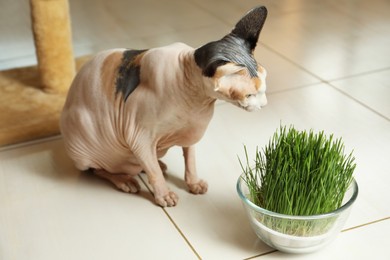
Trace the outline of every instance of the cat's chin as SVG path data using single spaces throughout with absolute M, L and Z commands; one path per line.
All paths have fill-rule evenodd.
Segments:
M 256 96 L 252 96 L 243 101 L 238 101 L 237 104 L 239 107 L 249 112 L 251 112 L 256 111 L 261 109 L 261 104 L 260 99 Z
M 259 105 L 242 105 L 239 103 L 235 103 L 233 104 L 244 110 L 249 112 L 253 112 L 256 111 L 261 110 L 261 106 Z
M 252 112 L 260 110 L 262 108 L 259 106 L 246 106 L 246 107 L 239 105 L 239 107 L 249 112 Z

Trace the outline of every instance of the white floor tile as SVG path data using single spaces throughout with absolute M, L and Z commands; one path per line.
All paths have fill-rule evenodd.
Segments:
M 92 1 L 90 0 L 78 1 L 70 0 L 73 23 L 81 26 L 74 26 L 74 31 L 75 39 L 89 39 L 95 42 L 100 41 L 109 41 L 114 42 L 118 38 L 120 39 L 125 37 L 129 39 L 160 36 L 164 37 L 165 34 L 169 34 L 194 30 L 207 27 L 221 22 L 206 11 L 195 6 L 189 2 L 183 1 L 165 0 L 159 1 L 149 0 L 140 2 L 116 0 L 111 1 L 109 4 L 104 1 Z
M 136 195 L 125 194 L 115 190 L 111 185 L 95 177 L 80 173 L 74 169 L 71 163 L 64 153 L 62 139 L 47 142 L 0 152 L 0 206 L 1 210 L 0 219 L 0 259 L 137 259 L 157 259 L 162 256 L 169 259 L 196 259 L 196 256 L 160 208 L 154 205 L 152 196 L 143 185 L 141 193 Z
M 168 184 L 180 197 L 177 207 L 165 209 L 169 217 L 158 207 L 154 205 L 152 196 L 144 185 L 140 194 L 132 195 L 119 192 L 103 180 L 76 171 L 64 152 L 60 138 L 0 150 L 0 259 L 196 259 L 198 254 L 205 259 L 242 259 L 274 251 L 256 237 L 249 224 L 235 189 L 235 184 L 240 172 L 237 156 L 243 157 L 245 143 L 253 158 L 256 145 L 263 147 L 280 124 L 293 124 L 300 129 L 322 130 L 343 137 L 348 152 L 353 149 L 357 162 L 356 176 L 360 193 L 344 228 L 363 226 L 341 233 L 337 240 L 325 249 L 312 255 L 294 256 L 275 253 L 264 255 L 258 258 L 345 259 L 390 258 L 386 247 L 390 212 L 388 183 L 390 183 L 388 156 L 390 152 L 390 115 L 389 96 L 390 39 L 389 0 L 360 1 L 258 0 L 210 0 L 114 1 L 70 0 L 74 50 L 76 56 L 94 53 L 103 49 L 121 47 L 141 49 L 164 45 L 180 41 L 195 47 L 219 38 L 228 33 L 244 13 L 256 5 L 266 5 L 270 11 L 254 56 L 268 71 L 268 106 L 256 113 L 249 113 L 225 103 L 218 102 L 215 115 L 204 137 L 197 146 L 197 163 L 199 175 L 209 183 L 209 193 L 196 196 L 188 193 L 183 181 L 184 169 L 180 148 L 173 148 L 164 159 L 169 168 Z M 36 64 L 28 3 L 24 1 L 3 0 L 0 9 L 0 69 Z M 318 84 L 321 78 L 332 85 Z M 181 234 L 189 241 L 189 246 Z
M 215 148 L 211 146 L 207 146 L 207 152 L 198 149 L 198 171 L 202 178 L 208 181 L 209 187 L 209 191 L 203 195 L 193 195 L 188 192 L 183 180 L 184 170 L 181 152 L 178 148 L 172 150 L 163 161 L 168 164 L 168 177 L 167 181 L 170 188 L 178 194 L 179 198 L 179 203 L 176 207 L 165 209 L 185 235 L 200 256 L 204 259 L 240 259 L 248 255 L 256 254 L 260 252 L 267 252 L 272 250 L 257 238 L 255 234 L 252 230 L 246 218 L 245 212 L 237 195 L 236 196 L 235 184 L 239 173 L 234 159 L 222 157 L 221 148 Z M 208 156 L 208 160 L 204 159 Z
M 220 39 L 231 31 L 231 28 L 222 23 L 217 21 L 211 25 L 206 26 L 189 30 L 176 31 L 167 33 L 160 35 L 151 36 L 142 38 L 146 46 L 151 47 L 155 47 L 167 45 L 171 44 L 175 42 L 182 42 L 194 48 L 199 47 L 209 42 L 218 40 Z
M 388 241 L 387 237 L 390 232 L 390 220 L 389 219 L 363 227 L 340 233 L 336 239 L 330 244 L 319 251 L 309 254 L 294 255 L 277 252 L 262 256 L 252 259 L 259 259 L 263 260 L 274 259 L 290 259 L 309 260 L 313 259 L 324 260 L 333 259 L 337 260 L 346 259 L 390 259 L 390 254 L 388 248 Z M 367 238 L 371 238 L 368 242 Z
M 319 10 L 303 10 L 282 15 L 270 15 L 267 23 L 264 28 L 261 41 L 271 48 L 290 60 L 291 60 L 325 80 L 329 80 L 390 67 L 390 62 L 387 57 L 390 57 L 389 40 L 387 36 L 390 32 L 389 22 L 381 17 L 371 16 L 372 19 L 368 19 L 360 18 L 365 16 L 365 9 L 361 9 L 361 15 L 356 14 L 355 5 L 351 4 L 345 6 L 349 11 L 340 12 L 334 8 L 323 8 Z
M 200 255 L 207 259 L 213 259 L 218 255 L 228 259 L 242 258 L 271 251 L 268 247 L 258 240 L 251 230 L 235 190 L 235 183 L 241 171 L 236 155 L 243 157 L 243 144 L 246 144 L 253 157 L 256 145 L 263 147 L 280 123 L 288 125 L 293 124 L 299 129 L 313 129 L 317 131 L 323 130 L 329 134 L 333 133 L 338 137 L 343 137 L 348 152 L 354 148 L 358 166 L 355 173 L 360 189 L 359 195 L 345 228 L 356 226 L 389 216 L 388 200 L 383 197 L 390 197 L 388 186 L 390 182 L 388 174 L 389 168 L 385 157 L 379 157 L 371 151 L 378 149 L 384 154 L 390 154 L 390 147 L 383 143 L 383 138 L 390 140 L 390 123 L 326 84 L 313 86 L 269 95 L 269 105 L 257 113 L 249 113 L 228 104 L 218 105 L 215 115 L 206 134 L 197 147 L 197 162 L 199 175 L 209 182 L 209 192 L 205 195 L 196 196 L 188 194 L 182 180 L 184 171 L 181 153 L 178 148 L 167 155 L 164 161 L 168 164 L 170 175 L 168 181 L 173 189 L 180 197 L 179 206 L 167 209 L 172 218 L 183 232 Z
M 259 43 L 255 51 L 255 56 L 256 60 L 266 68 L 267 72 L 267 76 L 266 80 L 267 84 L 267 93 L 279 92 L 284 90 L 312 84 L 321 82 L 319 79 L 306 72 L 295 65 L 276 54 L 263 45 Z
M 386 70 L 378 72 L 371 73 L 340 80 L 331 82 L 331 84 L 339 89 L 343 92 L 361 102 L 369 107 L 378 113 L 386 117 L 390 120 L 390 84 L 389 80 L 390 76 L 390 70 Z

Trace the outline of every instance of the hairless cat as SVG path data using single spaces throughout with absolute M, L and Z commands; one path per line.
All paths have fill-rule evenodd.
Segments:
M 195 49 L 182 43 L 177 43 L 167 46 L 145 50 L 113 49 L 99 53 L 80 70 L 72 84 L 61 117 L 60 126 L 67 152 L 79 170 L 91 170 L 97 175 L 110 181 L 119 189 L 126 192 L 137 193 L 140 188 L 135 176 L 144 171 L 153 190 L 156 204 L 162 206 L 175 206 L 178 201 L 177 195 L 167 187 L 163 173 L 167 166 L 159 160 L 171 146 L 182 146 L 185 165 L 185 181 L 191 194 L 204 194 L 208 189 L 207 183 L 197 176 L 195 164 L 195 145 L 202 137 L 213 115 L 215 100 L 221 99 L 248 111 L 258 110 L 267 103 L 265 94 L 266 86 L 265 80 L 266 71 L 254 58 L 253 53 L 268 12 L 264 6 L 252 9 L 237 23 L 231 32 L 221 39 L 204 45 Z

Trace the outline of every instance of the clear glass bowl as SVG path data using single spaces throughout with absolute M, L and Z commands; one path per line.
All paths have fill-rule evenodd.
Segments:
M 248 188 L 241 175 L 237 182 L 237 191 L 242 201 L 253 228 L 258 237 L 270 246 L 281 251 L 291 253 L 307 253 L 315 251 L 323 247 L 333 240 L 341 230 L 349 214 L 352 205 L 356 200 L 358 193 L 358 186 L 355 180 L 353 180 L 346 193 L 343 200 L 342 206 L 336 210 L 325 214 L 306 216 L 294 216 L 281 214 L 269 211 L 256 205 L 250 201 Z

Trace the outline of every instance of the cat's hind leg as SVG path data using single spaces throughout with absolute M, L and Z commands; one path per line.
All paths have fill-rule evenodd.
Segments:
M 136 193 L 140 191 L 140 186 L 138 182 L 134 177 L 133 175 L 127 174 L 117 174 L 111 173 L 103 169 L 93 169 L 93 173 L 100 177 L 105 179 L 111 182 L 120 190 L 129 193 Z

